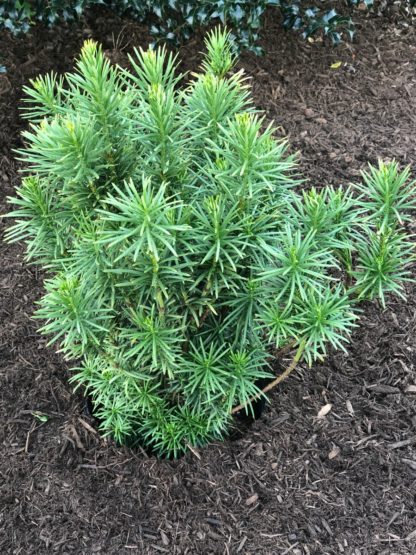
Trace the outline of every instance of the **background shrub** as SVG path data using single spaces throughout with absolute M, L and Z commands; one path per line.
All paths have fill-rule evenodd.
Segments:
M 119 442 L 141 442 L 163 455 L 178 455 L 190 446 L 198 446 L 225 435 L 231 424 L 231 409 L 241 404 L 251 412 L 253 396 L 259 395 L 258 380 L 271 376 L 267 361 L 271 349 L 292 348 L 310 364 L 326 355 L 328 346 L 342 349 L 357 322 L 356 300 L 378 297 L 383 305 L 388 291 L 403 296 L 402 283 L 409 279 L 408 267 L 414 259 L 412 243 L 404 228 L 415 203 L 408 169 L 401 173 L 395 163 L 371 168 L 357 187 L 296 192 L 295 160 L 252 106 L 244 74 L 233 70 L 235 60 L 228 34 L 216 31 L 210 35 L 201 71 L 181 90 L 174 59 L 162 49 L 137 52 L 130 59 L 132 72 L 111 65 L 95 42 L 86 41 L 74 71 L 61 78 L 51 75 L 37 78 L 27 90 L 26 114 L 31 126 L 23 135 L 27 146 L 19 153 L 27 172 L 13 200 L 15 223 L 6 234 L 9 241 L 25 240 L 28 260 L 41 265 L 47 273 L 46 291 L 36 315 L 44 321 L 41 331 L 52 336 L 67 359 L 79 361 L 72 380 L 91 395 L 104 432 L 112 434 Z
M 339 14 L 329 1 L 329 7 L 323 7 L 322 3 L 306 6 L 299 0 L 118 0 L 34 0 L 30 2 L 23 0 L 2 0 L 0 7 L 0 24 L 13 32 L 27 31 L 32 21 L 41 20 L 48 24 L 53 24 L 59 19 L 69 20 L 81 14 L 86 8 L 97 4 L 104 5 L 121 14 L 128 14 L 140 21 L 147 21 L 156 40 L 162 40 L 175 44 L 190 37 L 195 28 L 201 27 L 220 21 L 233 29 L 237 45 L 259 53 L 260 49 L 257 43 L 262 24 L 262 17 L 267 7 L 278 8 L 282 14 L 285 27 L 298 30 L 306 37 L 319 32 L 338 43 L 345 33 L 352 37 L 354 30 L 349 8 L 360 5 L 370 7 L 381 3 L 370 0 L 345 0 L 346 8 L 343 14 Z M 396 4 L 409 13 L 416 0 L 399 0 Z

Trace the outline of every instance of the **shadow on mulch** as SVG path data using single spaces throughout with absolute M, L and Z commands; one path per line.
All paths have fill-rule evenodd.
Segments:
M 384 312 L 375 305 L 366 305 L 363 325 L 355 335 L 349 356 L 338 353 L 311 370 L 302 367 L 272 395 L 271 405 L 241 439 L 212 445 L 199 452 L 200 460 L 192 453 L 177 461 L 160 461 L 100 438 L 84 412 L 82 398 L 72 393 L 67 381 L 69 372 L 62 359 L 46 346 L 30 316 L 41 293 L 41 276 L 22 262 L 22 248 L 1 243 L 0 294 L 0 419 L 0 552 L 21 555 L 56 553 L 95 554 L 292 554 L 399 555 L 416 553 L 416 451 L 416 397 L 409 386 L 415 384 L 415 288 L 410 289 L 408 302 L 392 301 Z M 358 32 L 358 43 L 334 48 L 303 42 L 284 32 L 269 13 L 264 41 L 268 54 L 261 59 L 245 53 L 240 64 L 251 75 L 255 101 L 279 127 L 278 133 L 288 136 L 293 149 L 301 151 L 300 168 L 314 184 L 343 183 L 357 179 L 360 169 L 381 157 L 416 164 L 416 42 L 414 29 L 403 30 L 384 19 L 372 19 Z M 33 30 L 29 36 L 17 39 L 0 33 L 0 53 L 9 73 L 0 76 L 0 152 L 1 212 L 6 212 L 5 198 L 19 181 L 11 149 L 20 145 L 19 133 L 24 125 L 18 114 L 22 85 L 39 72 L 68 70 L 83 41 L 89 35 L 102 41 L 112 59 L 123 61 L 127 51 L 150 40 L 142 26 L 129 23 L 97 10 L 76 26 Z M 201 38 L 192 40 L 181 52 L 186 70 L 198 66 Z M 332 410 L 322 419 L 316 418 L 321 406 L 332 403 Z M 338 71 L 329 68 L 336 60 L 344 63 Z M 34 414 L 48 415 L 47 422 L 40 421 Z

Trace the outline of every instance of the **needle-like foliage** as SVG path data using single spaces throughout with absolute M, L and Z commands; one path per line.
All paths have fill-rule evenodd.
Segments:
M 190 446 L 201 446 L 228 433 L 232 408 L 241 405 L 252 412 L 252 398 L 260 394 L 259 382 L 272 375 L 267 362 L 274 348 L 296 347 L 310 365 L 326 355 L 328 347 L 343 349 L 357 321 L 356 299 L 378 297 L 384 305 L 387 292 L 403 295 L 402 283 L 409 278 L 409 266 L 414 258 L 413 244 L 405 228 L 415 203 L 408 169 L 401 173 L 396 164 L 386 164 L 363 175 L 363 185 L 297 192 L 301 182 L 295 176 L 295 158 L 287 153 L 287 144 L 274 138 L 274 131 L 252 107 L 249 88 L 242 72 L 234 71 L 235 61 L 228 33 L 216 29 L 207 39 L 207 52 L 200 70 L 182 91 L 174 57 L 163 50 L 136 51 L 130 60 L 132 72 L 111 65 L 98 45 L 87 40 L 74 71 L 62 78 L 51 75 L 34 80 L 28 92 L 25 114 L 31 126 L 24 134 L 25 148 L 19 152 L 27 173 L 12 202 L 15 222 L 6 235 L 9 241 L 25 241 L 28 259 L 41 265 L 49 273 L 37 317 L 44 321 L 41 331 L 59 344 L 66 357 L 77 361 L 72 380 L 92 397 L 103 430 L 122 442 L 140 442 L 161 455 L 178 456 Z

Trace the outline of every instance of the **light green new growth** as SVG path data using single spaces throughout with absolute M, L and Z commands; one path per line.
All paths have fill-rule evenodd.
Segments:
M 401 173 L 395 163 L 370 168 L 359 187 L 296 192 L 295 160 L 253 108 L 244 75 L 234 70 L 235 61 L 228 34 L 217 29 L 206 39 L 207 53 L 200 70 L 183 90 L 179 88 L 175 59 L 163 49 L 136 52 L 131 61 L 132 72 L 111 65 L 97 43 L 86 41 L 74 71 L 60 80 L 53 75 L 37 78 L 27 90 L 25 148 L 19 153 L 27 172 L 13 202 L 15 223 L 6 236 L 9 241 L 25 241 L 28 259 L 47 269 L 46 291 L 36 316 L 44 321 L 42 331 L 59 343 L 67 359 L 78 359 L 72 380 L 91 394 L 104 431 L 122 442 L 140 442 L 162 455 L 177 456 L 188 449 L 225 436 L 231 424 L 231 409 L 241 404 L 252 411 L 251 399 L 259 393 L 258 380 L 272 375 L 266 361 L 272 348 L 299 347 L 309 365 L 326 355 L 328 347 L 344 348 L 357 320 L 356 300 L 378 297 L 384 305 L 386 292 L 403 295 L 402 283 L 410 278 L 408 266 L 414 259 L 413 244 L 404 227 L 415 204 L 413 183 L 409 183 L 409 169 Z

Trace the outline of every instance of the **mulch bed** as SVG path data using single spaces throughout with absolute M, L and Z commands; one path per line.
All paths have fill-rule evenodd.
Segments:
M 357 331 L 348 356 L 337 353 L 310 370 L 303 366 L 276 390 L 262 418 L 236 439 L 213 445 L 175 461 L 160 460 L 101 439 L 79 393 L 73 394 L 68 384 L 69 368 L 36 332 L 37 325 L 30 318 L 42 290 L 42 275 L 23 261 L 23 248 L 0 243 L 0 442 L 0 553 L 21 555 L 58 553 L 91 554 L 293 554 L 397 555 L 416 553 L 416 395 L 409 386 L 415 385 L 416 287 L 408 287 L 408 302 L 392 300 L 385 311 L 374 304 L 365 305 L 362 327 Z M 300 169 L 315 186 L 353 182 L 368 162 L 395 158 L 404 164 L 416 164 L 416 29 L 402 27 L 382 18 L 372 18 L 359 30 L 357 42 L 334 49 L 324 44 L 311 44 L 283 31 L 272 14 L 268 14 L 264 42 L 268 55 L 258 58 L 246 52 L 240 62 L 251 77 L 256 102 L 279 127 L 278 133 L 287 136 L 294 150 L 300 150 Z M 5 200 L 19 180 L 12 150 L 20 145 L 19 131 L 25 126 L 18 113 L 22 85 L 40 72 L 68 70 L 85 37 L 99 38 L 113 59 L 123 62 L 132 46 L 147 45 L 149 38 L 144 28 L 97 10 L 76 25 L 47 30 L 37 27 L 25 38 L 12 38 L 5 32 L 0 33 L 0 54 L 9 71 L 0 77 L 0 155 L 1 213 L 8 211 Z M 202 44 L 199 36 L 180 51 L 184 69 L 196 69 Z M 330 402 L 333 408 L 324 418 L 316 418 L 320 409 Z M 344 63 L 338 70 L 329 67 L 338 60 Z M 47 423 L 39 420 L 35 414 L 48 415 Z

